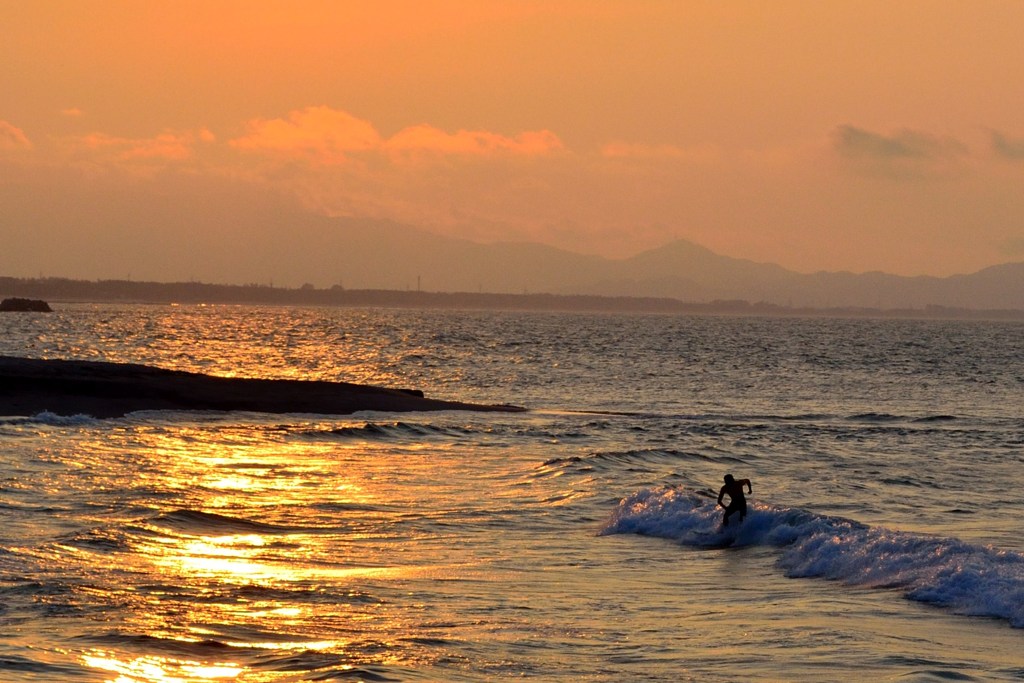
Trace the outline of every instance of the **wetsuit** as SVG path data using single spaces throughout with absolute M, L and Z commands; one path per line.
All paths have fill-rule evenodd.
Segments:
M 723 486 L 720 492 L 718 500 L 720 504 L 724 495 L 728 494 L 731 500 L 725 511 L 723 518 L 723 525 L 728 525 L 729 517 L 734 513 L 738 512 L 741 521 L 745 518 L 747 507 L 743 490 L 744 486 L 750 487 L 750 482 L 746 479 L 735 480 Z

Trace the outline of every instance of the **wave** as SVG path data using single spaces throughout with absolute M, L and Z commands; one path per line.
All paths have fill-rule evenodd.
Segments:
M 46 678 L 41 680 L 74 680 L 79 670 L 74 667 L 48 663 L 13 654 L 0 655 L 0 671 L 16 672 L 33 676 L 43 676 Z
M 158 516 L 151 520 L 153 524 L 179 533 L 196 534 L 218 533 L 227 535 L 243 533 L 270 534 L 319 533 L 330 533 L 336 529 L 330 528 L 280 525 L 219 514 L 186 509 L 179 509 Z
M 570 471 L 577 473 L 589 473 L 595 471 L 617 470 L 623 468 L 627 471 L 640 472 L 648 472 L 654 466 L 677 465 L 684 462 L 721 462 L 731 460 L 731 458 L 720 456 L 714 457 L 697 452 L 691 452 L 668 449 L 651 448 L 622 451 L 605 451 L 591 453 L 585 456 L 572 456 L 552 458 L 537 466 L 536 471 L 541 476 Z
M 354 667 L 352 663 L 360 655 L 395 646 L 374 641 L 351 641 L 343 651 L 323 650 L 316 643 L 302 636 L 240 629 L 235 635 L 229 630 L 204 639 L 129 633 L 117 630 L 77 636 L 72 639 L 78 646 L 135 650 L 163 655 L 173 659 L 194 660 L 230 658 L 240 660 L 253 670 L 289 674 L 289 681 L 297 673 L 304 673 L 302 680 L 339 680 L 352 678 L 369 681 L 397 681 L 403 679 L 390 677 L 387 666 L 375 665 Z M 284 648 L 268 647 L 262 643 L 285 643 Z M 314 647 L 303 647 L 304 642 Z M 169 667 L 174 670 L 174 662 Z
M 964 416 L 945 414 L 924 415 L 920 416 L 895 414 L 880 412 L 863 412 L 846 414 L 824 413 L 806 413 L 784 414 L 760 413 L 704 413 L 682 414 L 599 411 L 575 411 L 575 414 L 625 416 L 657 420 L 669 419 L 687 422 L 741 424 L 753 422 L 784 423 L 817 422 L 846 422 L 879 423 L 904 422 L 911 423 L 948 422 L 963 420 Z M 548 412 L 556 415 L 556 410 Z
M 844 518 L 820 515 L 802 509 L 753 504 L 743 524 L 720 528 L 721 514 L 712 494 L 671 488 L 643 489 L 622 500 L 600 534 L 631 533 L 668 538 L 690 547 L 713 548 L 759 545 L 782 548 L 778 564 L 789 577 L 819 577 L 865 587 L 900 589 L 907 598 L 948 608 L 960 614 L 1005 619 L 1015 628 L 1024 628 L 1024 554 L 971 544 L 960 540 L 923 535 L 870 526 Z
M 74 533 L 57 540 L 60 546 L 79 549 L 97 553 L 107 554 L 128 551 L 132 548 L 126 538 L 116 531 L 99 528 Z
M 217 656 L 230 649 L 228 643 L 213 638 L 201 639 L 188 639 L 140 634 L 126 633 L 116 630 L 98 632 L 72 637 L 75 642 L 91 645 L 138 649 L 146 651 L 155 651 L 182 657 L 204 657 Z
M 353 666 L 350 664 L 346 664 L 342 667 L 337 669 L 326 671 L 314 678 L 308 680 L 349 680 L 381 682 L 400 681 L 404 679 L 390 676 L 386 667 L 377 665 L 363 666 Z
M 70 416 L 60 415 L 48 411 L 44 411 L 32 416 L 8 417 L 0 417 L 0 426 L 40 425 L 63 427 L 89 426 L 98 423 L 97 418 L 86 414 L 78 414 Z
M 454 438 L 467 436 L 472 433 L 464 428 L 455 428 L 399 422 L 389 423 L 371 423 L 355 426 L 346 426 L 330 429 L 308 430 L 299 433 L 300 436 L 316 438 L 347 438 L 372 441 L 406 439 L 411 438 L 418 439 L 435 436 Z
M 914 417 L 910 416 L 882 413 L 870 412 L 851 415 L 845 418 L 846 421 L 855 422 L 878 423 L 892 423 L 896 422 L 917 423 L 925 424 L 932 423 L 936 423 L 957 422 L 963 418 L 955 415 L 943 414 L 927 415 Z

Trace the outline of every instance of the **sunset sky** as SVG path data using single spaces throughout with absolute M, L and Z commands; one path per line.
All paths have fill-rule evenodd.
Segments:
M 1024 3 L 1011 0 L 692 1 L 688 0 L 417 1 L 191 0 L 0 0 L 0 243 L 62 243 L 68 235 L 116 245 L 118 236 L 101 218 L 112 187 L 131 193 L 138 211 L 169 200 L 238 208 L 234 233 L 245 231 L 246 196 L 271 194 L 320 214 L 385 218 L 476 241 L 536 241 L 585 253 L 621 258 L 681 238 L 725 255 L 771 262 L 799 271 L 840 270 L 948 275 L 1024 258 Z M 42 249 L 29 253 L 0 250 L 0 275 L 70 275 Z M 112 250 L 72 275 L 147 277 L 145 263 L 133 268 L 133 254 Z M 154 240 L 171 239 L 181 225 L 148 225 Z M 68 213 L 46 210 L 68 202 Z

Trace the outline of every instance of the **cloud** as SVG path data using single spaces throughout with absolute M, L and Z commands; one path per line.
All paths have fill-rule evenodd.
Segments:
M 61 110 L 61 114 L 66 117 L 75 118 L 83 116 L 84 112 L 80 108 L 76 107 L 69 107 Z
M 445 155 L 489 155 L 506 153 L 516 155 L 542 155 L 564 149 L 564 145 L 556 134 L 546 130 L 524 132 L 515 137 L 508 137 L 485 131 L 473 131 L 461 130 L 455 133 L 448 133 L 432 126 L 424 124 L 403 129 L 385 142 L 384 146 L 387 151 L 407 154 L 430 153 Z
M 381 137 L 373 125 L 346 112 L 322 106 L 292 111 L 287 119 L 253 120 L 247 124 L 248 134 L 229 142 L 236 149 L 267 152 L 287 156 L 304 158 L 321 163 L 332 164 L 344 162 L 351 153 L 379 148 Z
M 460 130 L 452 134 L 427 124 L 406 127 L 390 138 L 384 139 L 372 124 L 344 111 L 322 106 L 292 111 L 287 119 L 253 120 L 247 123 L 248 134 L 229 142 L 236 149 L 268 153 L 289 158 L 299 158 L 326 165 L 342 164 L 358 155 L 376 154 L 385 155 L 392 160 L 421 159 L 430 157 L 511 155 L 524 156 L 543 155 L 562 150 L 564 146 L 558 136 L 547 130 L 527 131 L 511 137 L 492 132 Z
M 1024 140 L 1018 139 L 1012 139 L 997 131 L 991 131 L 991 147 L 995 154 L 1002 159 L 1014 161 L 1024 161 Z
M 963 162 L 969 158 L 970 153 L 966 145 L 953 138 L 945 138 L 919 131 L 903 129 L 887 135 L 848 125 L 841 125 L 831 132 L 831 150 L 853 171 L 864 176 L 902 180 L 951 177 L 963 172 L 966 168 Z
M 68 138 L 67 143 L 76 160 L 86 160 L 93 163 L 112 164 L 123 166 L 159 166 L 165 164 L 178 164 L 193 160 L 196 156 L 196 151 L 199 143 L 210 144 L 216 139 L 213 133 L 206 129 L 200 129 L 193 131 L 165 131 L 155 136 L 147 138 L 130 138 L 95 132 L 83 136 Z
M 0 150 L 32 149 L 33 146 L 31 142 L 22 130 L 3 120 L 0 120 Z
M 845 157 L 856 159 L 888 161 L 927 161 L 942 160 L 960 156 L 966 153 L 967 148 L 957 140 L 940 138 L 926 133 L 905 129 L 887 136 L 849 125 L 838 126 L 833 133 L 833 143 L 835 150 Z

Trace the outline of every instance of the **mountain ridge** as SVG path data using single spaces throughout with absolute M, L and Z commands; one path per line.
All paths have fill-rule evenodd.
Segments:
M 273 196 L 240 193 L 230 201 L 210 201 L 206 194 L 183 191 L 161 203 L 144 205 L 114 187 L 106 194 L 40 206 L 22 196 L 0 220 L 13 226 L 0 259 L 0 275 L 13 275 L 8 269 L 42 266 L 65 277 L 90 280 L 115 271 L 129 280 L 264 283 L 298 287 L 303 283 L 330 288 L 513 294 L 544 293 L 572 296 L 661 297 L 694 303 L 740 300 L 792 307 L 919 308 L 929 306 L 1024 310 L 1024 263 L 996 264 L 971 274 L 944 277 L 840 272 L 797 273 L 778 265 L 725 256 L 688 240 L 679 240 L 620 259 L 585 254 L 535 242 L 480 242 L 437 234 L 423 228 L 386 219 L 320 216 Z M 67 225 L 76 227 L 73 240 L 63 235 Z
M 436 235 L 425 230 L 388 221 L 329 218 L 338 235 L 360 235 L 347 243 L 374 244 L 359 256 L 350 248 L 348 257 L 338 264 L 347 272 L 344 286 L 389 289 L 418 289 L 441 292 L 535 293 L 641 297 L 666 297 L 694 303 L 728 300 L 742 300 L 783 306 L 827 308 L 836 307 L 909 308 L 931 306 L 950 306 L 979 309 L 1024 309 L 1024 263 L 997 264 L 972 274 L 947 276 L 903 276 L 875 271 L 866 273 L 834 272 L 796 273 L 776 264 L 724 256 L 693 242 L 682 239 L 620 259 L 589 255 L 535 242 L 480 242 Z M 375 263 L 388 262 L 388 270 L 381 272 Z M 387 230 L 374 229 L 386 224 Z

